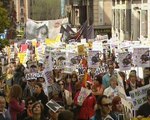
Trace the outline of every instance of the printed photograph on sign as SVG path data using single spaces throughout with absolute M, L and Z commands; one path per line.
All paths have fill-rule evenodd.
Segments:
M 138 66 L 139 67 L 150 67 L 150 49 L 148 48 L 134 48 L 133 54 L 133 58 L 134 64 Z
M 57 112 L 60 108 L 64 108 L 57 103 L 57 102 L 52 99 L 45 105 L 48 107 L 48 108 L 54 112 Z
M 68 58 L 72 65 L 79 64 L 80 60 L 81 62 L 82 56 L 78 55 L 75 53 L 68 53 Z
M 88 66 L 92 68 L 94 68 L 99 67 L 100 53 L 99 51 L 89 51 L 88 60 Z
M 52 55 L 52 60 L 54 61 L 54 65 L 56 68 L 57 69 L 65 68 L 64 67 L 64 61 L 66 61 L 66 52 L 63 52 L 53 51 L 51 55 Z
M 125 52 L 123 53 L 119 53 L 118 57 L 119 59 L 119 66 L 120 70 L 130 70 L 131 68 L 132 57 L 131 53 Z

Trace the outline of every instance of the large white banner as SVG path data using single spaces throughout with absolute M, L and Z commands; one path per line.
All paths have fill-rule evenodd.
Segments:
M 28 19 L 26 23 L 26 38 L 28 39 L 32 39 L 36 38 L 43 39 L 48 38 L 48 25 L 49 21 L 35 21 L 31 19 Z
M 48 38 L 53 39 L 55 39 L 58 34 L 60 33 L 60 29 L 62 24 L 68 23 L 68 18 L 62 18 L 64 19 L 51 20 L 49 21 L 48 28 L 49 32 L 48 30 Z
M 53 20 L 41 21 L 37 21 L 30 19 L 27 20 L 26 25 L 26 38 L 29 39 L 35 39 L 33 38 L 43 39 L 47 38 L 51 39 L 55 39 L 58 34 L 60 33 L 60 29 L 62 24 L 68 23 L 68 18 L 64 18 L 62 19 Z

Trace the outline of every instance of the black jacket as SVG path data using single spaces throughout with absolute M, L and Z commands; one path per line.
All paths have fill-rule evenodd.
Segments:
M 98 110 L 96 110 L 94 117 L 93 116 L 91 120 L 102 120 L 101 112 L 99 108 Z M 112 113 L 108 114 L 115 120 L 118 120 L 116 116 Z
M 35 94 L 34 96 L 36 99 L 36 101 L 41 101 L 42 105 L 43 103 L 44 109 L 44 115 L 48 115 L 48 107 L 46 105 L 47 101 L 48 103 L 48 98 L 44 92 L 43 90 L 39 95 Z

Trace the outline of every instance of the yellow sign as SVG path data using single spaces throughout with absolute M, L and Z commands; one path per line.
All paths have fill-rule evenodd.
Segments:
M 55 44 L 59 43 L 61 38 L 61 35 L 56 35 L 58 36 L 54 39 L 47 39 L 45 40 L 45 44 L 48 46 L 53 46 Z
M 150 118 L 144 118 L 140 119 L 136 118 L 131 119 L 134 120 L 150 120 Z
M 37 41 L 36 40 L 32 40 L 32 44 L 35 48 L 37 44 Z
M 78 53 L 79 55 L 83 55 L 84 53 L 84 45 L 79 45 L 78 48 Z
M 20 59 L 20 63 L 22 63 L 23 65 L 26 53 L 18 53 L 18 58 Z

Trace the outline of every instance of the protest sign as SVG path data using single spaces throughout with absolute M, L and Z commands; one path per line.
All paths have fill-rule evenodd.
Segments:
M 80 91 L 79 95 L 77 99 L 78 104 L 81 105 L 82 105 L 85 99 L 89 96 L 92 91 L 86 88 L 82 87 Z
M 77 53 L 73 53 L 69 52 L 67 58 L 68 61 L 69 59 L 69 63 L 70 62 L 72 66 L 76 64 L 80 64 L 79 63 L 81 59 L 81 56 L 78 56 Z
M 47 103 L 46 102 L 46 106 L 51 110 L 54 112 L 57 112 L 60 108 L 64 108 L 57 103 L 57 102 L 52 99 Z
M 45 81 L 48 83 L 50 83 L 51 79 L 52 81 L 51 76 L 51 71 L 50 71 L 46 69 L 45 69 L 43 73 L 44 75 Z
M 25 54 L 26 53 L 18 53 L 18 57 L 20 61 L 20 63 L 24 64 Z
M 21 51 L 22 53 L 26 52 L 26 51 L 28 47 L 28 45 L 26 44 L 21 44 Z
M 92 45 L 92 50 L 95 51 L 99 51 L 103 52 L 103 48 L 102 43 L 101 41 L 94 41 Z
M 47 86 L 48 96 L 50 100 L 52 97 L 52 96 L 56 95 L 60 95 L 59 94 L 61 90 L 60 91 L 60 86 L 56 83 L 52 84 L 52 81 L 51 84 Z
M 148 48 L 134 48 L 133 53 L 133 60 L 135 65 L 139 67 L 150 67 L 150 49 Z
M 146 85 L 146 86 L 141 87 L 131 91 L 129 93 L 131 97 L 133 106 L 134 106 L 135 111 L 136 110 L 143 104 L 147 101 L 147 94 L 146 96 L 147 91 L 150 87 L 150 85 Z
M 36 74 L 37 73 L 27 73 L 25 77 L 27 81 L 28 80 L 36 80 L 37 79 Z
M 56 51 L 52 51 L 54 52 L 51 52 L 52 59 L 54 59 L 56 61 L 55 64 L 56 69 L 59 69 L 64 68 L 64 61 L 66 61 L 66 52 Z
M 126 116 L 128 119 L 133 117 L 133 107 L 131 101 L 129 101 L 126 99 L 121 98 L 121 101 L 123 106 L 123 110 L 126 115 Z
M 78 45 L 78 55 L 84 55 L 85 51 L 84 45 Z
M 64 73 L 72 74 L 73 70 L 74 72 L 76 68 L 75 66 L 65 66 L 63 70 L 63 74 Z
M 44 60 L 44 66 L 46 67 L 43 67 L 49 71 L 52 71 L 53 69 L 53 65 L 54 67 L 51 55 L 51 52 L 49 53 L 46 52 Z
M 27 81 L 28 80 L 36 80 L 38 78 L 42 77 L 43 78 L 44 77 L 42 72 L 37 72 L 39 73 L 27 73 L 25 77 Z
M 130 70 L 131 68 L 132 55 L 129 53 L 127 52 L 123 52 L 125 53 L 120 53 L 118 54 L 119 62 L 119 69 L 122 70 Z
M 88 56 L 88 67 L 93 68 L 98 68 L 99 67 L 100 53 L 99 51 L 89 51 Z

